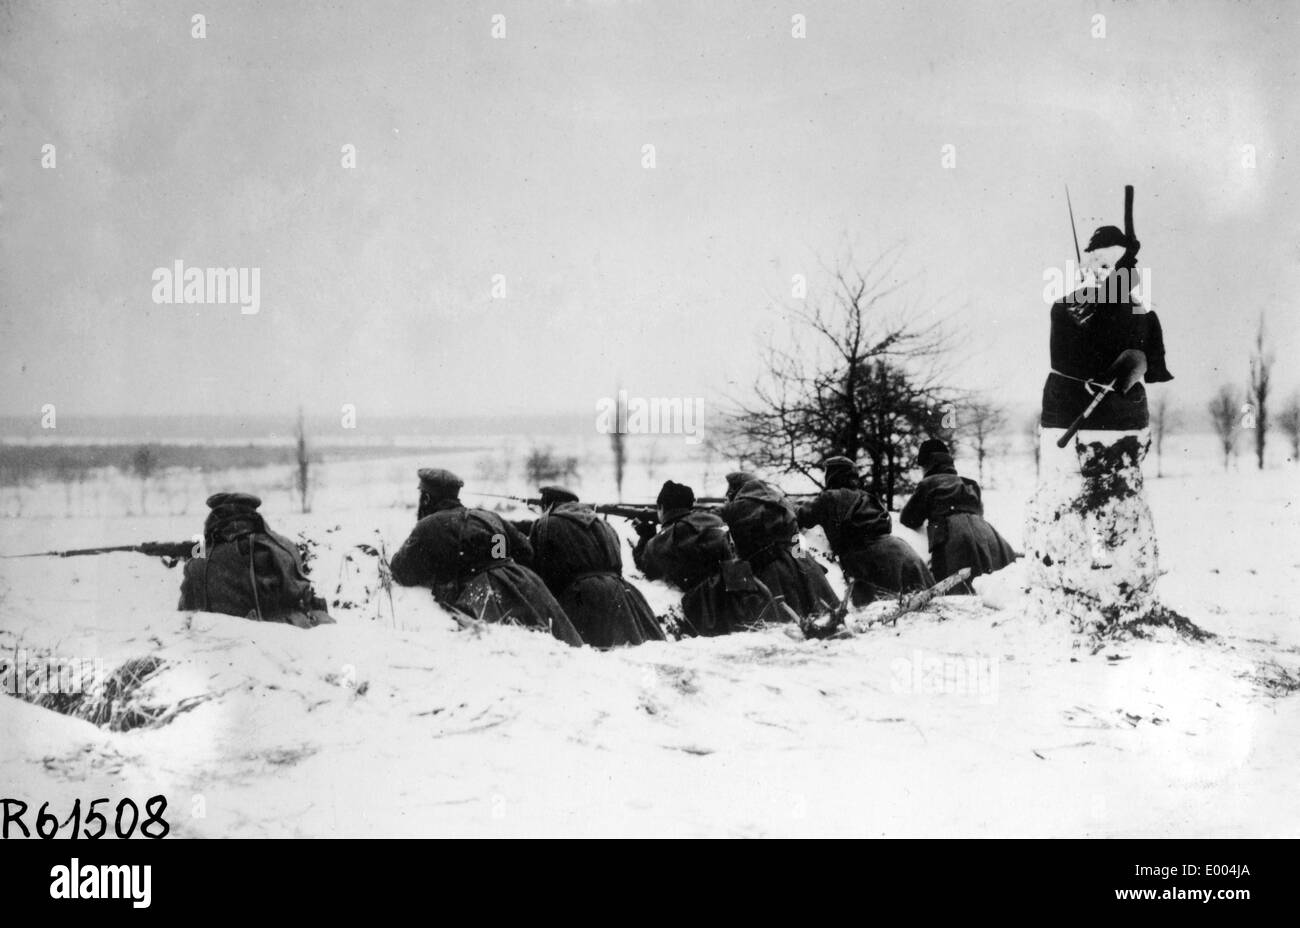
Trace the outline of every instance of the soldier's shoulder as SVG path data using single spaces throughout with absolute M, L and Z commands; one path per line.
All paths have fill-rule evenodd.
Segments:
M 268 528 L 262 533 L 266 536 L 278 546 L 297 556 L 302 556 L 297 542 L 287 537 Z
M 676 545 L 676 535 L 673 530 L 675 526 L 669 526 L 667 530 L 662 530 L 657 534 L 646 539 L 643 551 L 645 556 L 656 557 Z
M 425 516 L 416 523 L 413 534 L 431 534 L 443 531 L 453 522 L 459 520 L 466 510 L 458 508 L 456 509 L 444 509 L 436 511 Z
M 725 525 L 724 521 L 718 512 L 710 510 L 694 510 L 681 522 L 686 522 L 697 527 L 712 527 Z
M 499 528 L 504 528 L 505 522 L 504 518 L 499 514 L 491 510 L 474 507 L 467 507 L 469 514 L 473 517 Z M 460 510 L 450 510 L 452 518 L 463 517 Z
M 825 507 L 832 504 L 835 498 L 833 490 L 823 488 L 814 495 L 803 498 L 797 501 L 797 509 L 816 512 L 823 511 Z
M 550 518 L 572 521 L 583 521 L 604 520 L 590 504 L 576 502 L 572 503 L 561 503 L 539 517 L 539 521 Z

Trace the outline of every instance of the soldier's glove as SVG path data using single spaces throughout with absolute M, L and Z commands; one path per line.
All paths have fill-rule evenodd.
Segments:
M 657 533 L 657 528 L 655 523 L 644 520 L 636 520 L 633 524 L 633 528 L 640 539 L 645 540 L 654 537 Z
M 1127 393 L 1131 387 L 1142 380 L 1147 370 L 1147 360 L 1144 352 L 1136 349 L 1129 349 L 1122 352 L 1099 380 L 1104 383 L 1114 380 L 1115 384 L 1114 389 L 1120 394 Z

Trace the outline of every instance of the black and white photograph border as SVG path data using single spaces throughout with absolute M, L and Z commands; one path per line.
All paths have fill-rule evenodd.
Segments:
M 5 837 L 556 837 L 1279 838 L 1300 834 L 1300 518 L 1300 379 L 1285 358 L 1300 352 L 1297 79 L 1298 7 L 1287 2 L 659 2 L 628 0 L 337 3 L 12 1 L 0 5 L 0 757 Z

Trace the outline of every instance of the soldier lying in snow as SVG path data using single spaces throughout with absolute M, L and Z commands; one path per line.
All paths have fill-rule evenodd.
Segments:
M 194 557 L 185 564 L 178 609 L 221 613 L 265 621 L 284 622 L 304 629 L 335 622 L 327 613 L 324 600 L 316 596 L 303 568 L 301 555 L 295 543 L 269 530 L 261 514 L 256 511 L 262 502 L 257 496 L 241 493 L 217 493 L 206 501 L 211 510 L 204 525 L 204 556 Z
M 851 604 L 856 607 L 872 602 L 881 594 L 895 594 L 927 589 L 935 583 L 923 559 L 904 541 L 891 534 L 891 517 L 874 495 L 861 488 L 856 465 L 848 458 L 836 456 L 824 461 L 825 488 L 814 500 L 799 507 L 797 513 L 799 525 L 804 529 L 820 525 L 824 529 L 833 554 L 840 564 L 851 593 Z
M 540 502 L 545 512 L 531 524 L 529 539 L 533 549 L 533 567 L 563 608 L 586 643 L 598 648 L 640 644 L 649 640 L 665 640 L 665 635 L 643 595 L 623 578 L 619 537 L 613 528 L 589 507 L 579 504 L 577 495 L 562 487 L 549 486 L 540 488 Z
M 634 550 L 634 561 L 648 579 L 661 579 L 683 591 L 681 606 L 684 618 L 694 633 L 710 637 L 746 629 L 765 621 L 790 621 L 789 607 L 776 600 L 766 586 L 754 576 L 749 564 L 738 559 L 726 525 L 715 513 L 693 509 L 694 493 L 688 486 L 666 481 L 657 499 L 661 528 L 657 533 L 651 523 L 636 523 L 636 529 L 641 539 Z
M 825 570 L 810 556 L 797 550 L 799 527 L 796 512 L 781 490 L 749 473 L 737 471 L 727 475 L 727 501 L 719 511 L 719 516 L 728 524 L 738 556 L 750 564 L 757 577 L 766 584 L 774 596 L 780 596 L 799 619 L 815 613 L 831 611 L 839 605 L 839 600 L 825 575 Z
M 534 554 L 529 541 L 514 527 L 492 512 L 464 507 L 458 496 L 463 482 L 453 473 L 440 469 L 421 469 L 418 521 L 410 536 L 390 560 L 393 579 L 403 585 L 429 585 L 439 603 L 466 616 L 490 622 L 515 622 L 549 631 L 555 637 L 575 647 L 584 643 L 568 617 L 539 576 L 528 567 Z

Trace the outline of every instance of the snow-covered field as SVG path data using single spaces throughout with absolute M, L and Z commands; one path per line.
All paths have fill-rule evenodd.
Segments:
M 463 632 L 422 590 L 397 588 L 391 604 L 376 592 L 377 566 L 356 544 L 399 545 L 412 523 L 414 475 L 392 463 L 338 465 L 309 516 L 291 513 L 287 491 L 263 506 L 274 529 L 317 542 L 312 574 L 320 593 L 354 605 L 333 609 L 340 624 L 310 631 L 175 609 L 181 572 L 137 554 L 0 561 L 0 651 L 102 659 L 107 669 L 151 654 L 164 661 L 135 697 L 142 704 L 178 710 L 165 725 L 116 732 L 15 699 L 0 699 L 0 792 L 66 814 L 76 799 L 166 796 L 172 833 L 179 836 L 472 835 L 1300 835 L 1300 692 L 1300 535 L 1295 464 L 1217 473 L 1211 456 L 1147 483 L 1161 544 L 1163 601 L 1218 637 L 1198 643 L 1164 628 L 1093 651 L 1061 626 L 1024 618 L 1013 575 L 988 578 L 982 599 L 959 598 L 849 640 L 795 642 L 780 629 L 605 653 L 570 649 L 542 635 L 503 626 Z M 202 526 L 198 502 L 185 515 L 6 518 L 0 525 L 0 553 L 188 537 Z M 990 521 L 1018 545 L 1033 466 L 1021 460 L 991 472 L 986 495 Z M 668 589 L 633 577 L 658 609 L 675 599 Z

